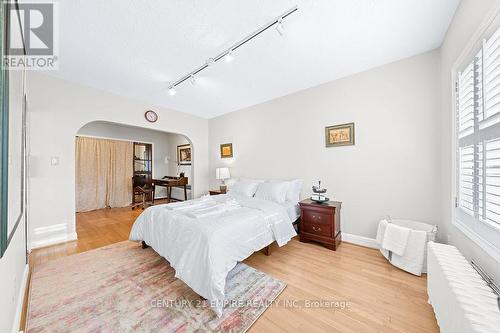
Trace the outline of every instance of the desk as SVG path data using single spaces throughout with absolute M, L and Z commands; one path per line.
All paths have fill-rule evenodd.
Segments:
M 171 197 L 171 191 L 172 187 L 180 187 L 184 189 L 184 193 L 185 199 L 183 200 L 187 200 L 187 188 L 188 178 L 186 177 L 178 177 L 166 176 L 161 179 L 152 179 L 152 183 L 154 187 L 157 186 L 162 186 L 167 188 L 167 199 L 170 203 Z

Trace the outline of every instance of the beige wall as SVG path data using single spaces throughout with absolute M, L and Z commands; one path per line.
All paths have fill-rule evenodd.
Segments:
M 452 119 L 452 79 L 451 72 L 454 64 L 482 23 L 489 15 L 491 11 L 499 2 L 495 0 L 463 0 L 457 10 L 446 35 L 445 40 L 440 50 L 441 68 L 441 90 L 442 94 L 441 103 L 441 163 L 442 171 L 441 184 L 443 221 L 440 232 L 441 240 L 449 242 L 457 246 L 468 259 L 474 258 L 480 262 L 489 273 L 494 275 L 495 279 L 500 282 L 500 265 L 453 225 L 451 221 L 452 197 L 452 148 L 451 144 L 453 123 Z
M 208 156 L 207 152 L 208 120 L 139 102 L 96 89 L 72 83 L 36 72 L 29 72 L 28 89 L 30 93 L 28 113 L 30 130 L 30 170 L 29 181 L 30 185 L 29 228 L 30 242 L 32 246 L 40 246 L 73 238 L 75 237 L 75 217 L 74 138 L 80 128 L 86 124 L 98 120 L 186 135 L 193 142 L 193 158 L 195 162 L 192 172 L 196 180 L 194 186 L 195 195 L 205 193 L 208 188 Z M 160 119 L 153 125 L 144 119 L 144 112 L 148 109 L 156 110 Z M 59 157 L 60 164 L 52 167 L 50 159 L 54 156 Z
M 212 187 L 219 185 L 215 178 L 215 167 L 229 165 L 233 178 L 244 177 L 267 178 L 301 178 L 305 180 L 302 197 L 310 195 L 310 188 L 315 180 L 321 179 L 331 199 L 342 201 L 342 232 L 374 239 L 378 221 L 387 215 L 395 217 L 416 219 L 438 224 L 441 216 L 439 188 L 440 176 L 440 145 L 439 112 L 439 55 L 437 50 L 374 69 L 245 109 L 209 120 L 209 137 L 210 157 L 209 172 Z M 325 126 L 355 121 L 356 146 L 325 148 L 324 130 Z M 233 142 L 234 159 L 219 159 L 219 144 Z

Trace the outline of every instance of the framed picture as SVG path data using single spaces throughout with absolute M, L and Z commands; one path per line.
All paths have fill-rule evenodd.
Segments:
M 337 125 L 333 126 L 329 126 L 325 128 L 325 143 L 326 147 L 333 147 L 340 146 L 355 145 L 355 140 L 354 123 L 348 123 L 346 124 Z
M 181 145 L 177 146 L 177 156 L 178 164 L 181 165 L 191 165 L 191 145 L 189 144 L 184 144 L 186 145 Z
M 220 146 L 220 150 L 221 158 L 232 158 L 233 156 L 233 148 L 232 143 L 227 143 L 225 144 L 221 144 Z

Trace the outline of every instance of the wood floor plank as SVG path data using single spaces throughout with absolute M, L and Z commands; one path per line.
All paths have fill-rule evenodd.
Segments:
M 390 265 L 378 251 L 342 242 L 337 251 L 331 251 L 317 244 L 311 243 L 301 243 L 295 239 L 280 249 L 274 244 L 271 257 L 258 252 L 249 257 L 245 263 L 287 283 L 287 287 L 272 306 L 254 323 L 249 332 L 416 332 L 439 332 L 432 308 L 427 302 L 426 276 L 417 277 L 402 271 Z M 50 260 L 75 254 L 122 241 L 127 239 L 134 221 L 143 210 L 119 209 L 106 209 L 76 214 L 78 240 L 35 250 L 30 254 L 30 266 L 34 267 Z M 349 307 L 307 307 L 305 302 L 320 301 L 348 302 Z

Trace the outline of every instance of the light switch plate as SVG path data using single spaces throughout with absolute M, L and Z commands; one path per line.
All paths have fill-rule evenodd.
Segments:
M 53 156 L 52 158 L 51 156 L 50 162 L 51 166 L 55 166 L 59 165 L 59 157 L 57 156 Z

